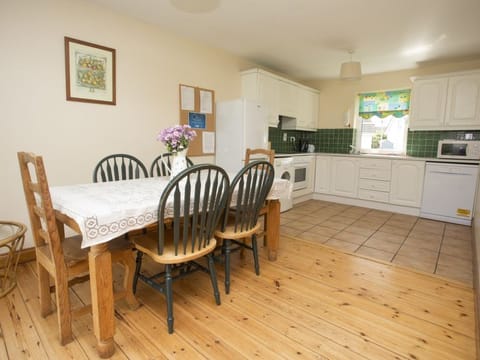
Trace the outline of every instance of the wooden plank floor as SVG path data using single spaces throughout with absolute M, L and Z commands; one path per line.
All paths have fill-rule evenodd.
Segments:
M 282 236 L 278 261 L 269 263 L 262 254 L 260 277 L 255 276 L 250 252 L 246 254 L 244 260 L 234 255 L 231 294 L 227 296 L 223 291 L 223 266 L 217 266 L 222 297 L 221 307 L 215 305 L 208 276 L 203 273 L 197 273 L 174 284 L 175 333 L 168 336 L 165 319 L 166 311 L 164 297 L 143 284 L 139 285 L 137 295 L 142 306 L 133 312 L 121 301 L 116 307 L 116 352 L 113 359 L 333 359 L 475 359 L 475 323 L 473 290 L 465 285 L 367 258 L 346 254 L 313 242 Z M 66 346 L 60 347 L 55 313 L 44 319 L 40 317 L 34 262 L 19 266 L 18 273 L 19 284 L 13 292 L 0 300 L 0 359 L 97 359 L 91 316 L 87 315 L 74 321 L 74 341 Z M 87 284 L 76 285 L 71 293 L 74 304 L 89 302 L 89 289 Z M 153 269 L 157 264 L 148 264 Z

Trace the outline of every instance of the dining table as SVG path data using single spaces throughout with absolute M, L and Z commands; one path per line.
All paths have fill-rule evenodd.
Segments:
M 115 353 L 114 338 L 115 327 L 114 310 L 113 281 L 111 255 L 108 249 L 108 242 L 133 230 L 144 228 L 157 221 L 158 202 L 170 179 L 169 177 L 154 177 L 138 179 L 108 182 L 55 186 L 49 187 L 57 222 L 63 228 L 59 232 L 63 237 L 65 225 L 82 235 L 81 248 L 89 248 L 89 269 L 94 333 L 97 339 L 97 352 L 101 358 L 109 358 Z M 267 219 L 265 232 L 267 253 L 270 261 L 276 260 L 279 243 L 280 227 L 280 203 L 279 198 L 291 196 L 292 188 L 290 181 L 278 178 L 274 180 L 272 187 L 267 197 Z M 229 174 L 230 180 L 236 174 Z

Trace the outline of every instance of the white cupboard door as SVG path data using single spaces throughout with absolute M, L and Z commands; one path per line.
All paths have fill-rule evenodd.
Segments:
M 452 77 L 449 80 L 447 109 L 445 121 L 445 125 L 450 128 L 464 129 L 466 126 L 469 129 L 476 128 L 480 128 L 480 74 L 474 75 L 469 74 L 460 76 Z
M 412 99 L 410 109 L 410 129 L 426 129 L 441 128 L 444 123 L 448 82 L 448 78 L 443 78 L 418 80 L 414 82 L 412 92 Z
M 319 102 L 318 97 L 318 93 L 305 89 L 299 88 L 299 95 L 300 101 L 299 114 L 297 120 L 299 127 L 309 130 L 313 130 L 317 128 L 318 108 L 318 104 Z
M 420 207 L 422 196 L 425 165 L 425 161 L 394 160 L 392 163 L 392 173 L 391 184 L 390 201 L 392 204 L 415 207 Z
M 265 107 L 269 126 L 276 127 L 278 126 L 279 118 L 279 108 L 278 110 L 279 102 L 279 81 L 276 79 L 267 75 L 260 73 L 258 80 L 258 90 L 259 100 Z
M 330 165 L 331 161 L 329 156 L 316 156 L 315 177 L 315 193 L 328 193 L 330 186 L 330 172 L 331 174 Z
M 346 157 L 332 157 L 332 164 L 330 188 L 332 194 L 342 196 L 351 197 L 356 198 L 358 191 L 357 187 L 358 181 L 358 164 L 357 159 Z
M 278 84 L 279 88 L 279 111 L 280 115 L 297 118 L 298 114 L 299 102 L 299 95 L 298 86 L 297 86 L 285 81 L 279 80 Z

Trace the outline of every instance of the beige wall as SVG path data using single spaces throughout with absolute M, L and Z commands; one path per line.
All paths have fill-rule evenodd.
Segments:
M 311 81 L 305 82 L 309 85 L 320 90 L 320 102 L 319 119 L 318 124 L 319 128 L 340 128 L 344 127 L 345 114 L 349 111 L 349 121 L 353 126 L 353 121 L 355 106 L 355 101 L 357 93 L 379 90 L 388 90 L 406 88 L 411 88 L 412 84 L 410 78 L 416 76 L 437 74 L 475 69 L 480 69 L 480 56 L 479 58 L 456 62 L 433 65 L 424 65 L 416 69 L 393 72 L 371 75 L 364 75 L 361 80 L 355 81 L 337 80 Z
M 182 83 L 216 90 L 216 101 L 240 97 L 241 84 L 239 70 L 247 68 L 248 64 L 233 56 L 169 34 L 149 25 L 84 1 L 72 0 L 11 0 L 0 3 L 0 69 L 1 74 L 0 103 L 1 184 L 0 189 L 0 218 L 25 222 L 29 225 L 16 156 L 17 151 L 31 151 L 43 155 L 50 185 L 90 182 L 93 168 L 98 159 L 110 153 L 121 152 L 134 154 L 148 164 L 156 155 L 164 150 L 163 145 L 155 140 L 157 133 L 164 127 L 178 123 L 178 84 Z M 64 35 L 114 48 L 117 55 L 117 106 L 112 106 L 65 101 L 64 54 Z M 29 234 L 26 247 L 33 245 Z

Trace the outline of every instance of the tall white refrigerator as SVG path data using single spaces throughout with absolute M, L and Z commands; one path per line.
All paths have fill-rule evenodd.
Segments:
M 244 165 L 245 152 L 247 148 L 268 148 L 268 121 L 263 108 L 260 104 L 244 99 L 238 99 L 229 101 L 217 102 L 216 107 L 216 164 L 224 168 L 227 172 L 234 173 L 238 172 Z

